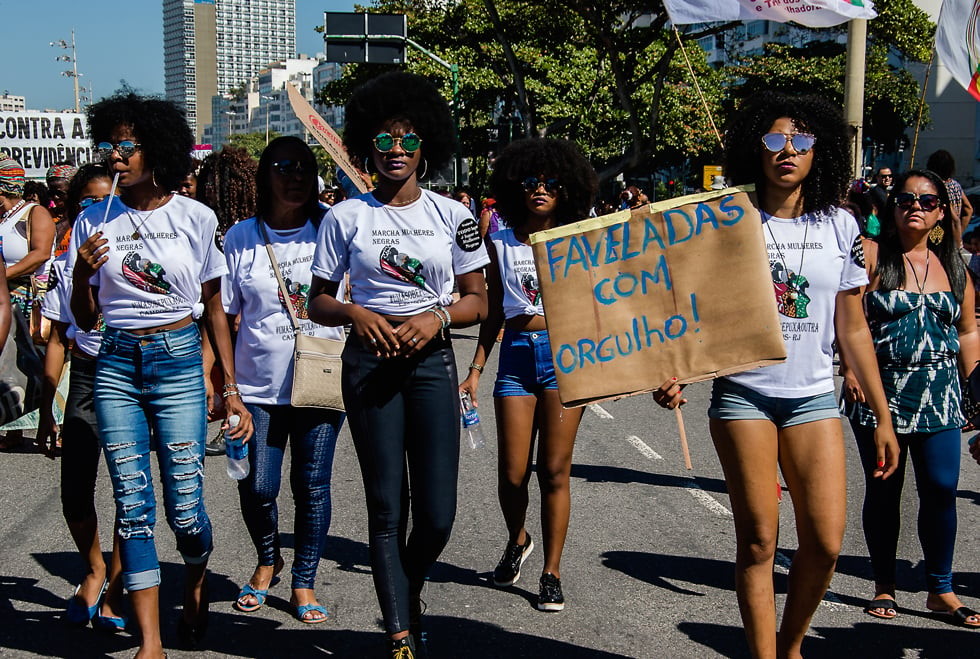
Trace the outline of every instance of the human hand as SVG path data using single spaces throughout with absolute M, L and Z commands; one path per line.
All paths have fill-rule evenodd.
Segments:
M 229 435 L 230 439 L 235 440 L 241 439 L 243 444 L 249 441 L 253 433 L 253 421 L 252 416 L 245 406 L 240 396 L 230 396 L 225 400 L 226 418 L 221 427 L 222 431 L 227 432 L 230 428 L 227 418 L 233 415 L 239 415 L 239 422 Z
M 478 408 L 477 394 L 478 384 L 479 386 L 480 373 L 475 369 L 471 369 L 468 377 L 460 383 L 458 390 L 460 395 L 467 394 L 470 396 L 473 406 Z
M 854 403 L 865 403 L 866 399 L 863 391 L 852 371 L 847 370 L 842 373 L 843 377 L 843 383 L 842 390 L 846 401 Z
M 683 385 L 678 384 L 676 376 L 664 382 L 658 389 L 652 392 L 653 398 L 660 406 L 669 409 L 674 409 L 688 402 L 682 395 Z
M 876 461 L 877 467 L 873 472 L 873 477 L 885 480 L 894 473 L 898 466 L 899 462 L 900 449 L 894 431 L 889 423 L 886 429 L 880 422 L 874 433 L 874 440 L 876 448 Z
M 57 458 L 58 450 L 58 437 L 60 433 L 60 429 L 50 412 L 45 413 L 41 412 L 36 437 L 36 441 L 40 451 L 46 457 L 52 460 Z
M 102 232 L 98 231 L 87 239 L 78 249 L 78 257 L 75 263 L 74 268 L 75 272 L 87 279 L 93 275 L 103 266 L 108 259 L 108 253 L 109 249 L 107 246 L 108 240 L 104 238 Z
M 401 355 L 407 357 L 414 355 L 439 333 L 442 328 L 442 323 L 434 312 L 425 311 L 409 318 L 394 330 L 394 334 L 399 342 Z
M 352 320 L 352 331 L 358 338 L 364 347 L 379 357 L 388 358 L 395 356 L 401 348 L 398 338 L 389 322 L 383 316 L 353 304 L 350 312 Z

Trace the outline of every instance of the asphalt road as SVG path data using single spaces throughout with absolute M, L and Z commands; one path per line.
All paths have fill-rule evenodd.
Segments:
M 453 535 L 423 594 L 431 657 L 597 657 L 747 657 L 733 586 L 734 532 L 722 475 L 707 433 L 707 384 L 689 386 L 685 418 L 694 470 L 684 469 L 675 417 L 641 396 L 588 408 L 577 441 L 572 477 L 573 514 L 562 565 L 566 610 L 554 615 L 534 609 L 542 552 L 536 548 L 516 586 L 495 590 L 488 579 L 507 539 L 496 501 L 493 420 L 489 376 L 478 400 L 489 443 L 483 449 L 462 451 L 458 514 Z M 162 564 L 161 604 L 165 643 L 170 657 L 383 657 L 380 616 L 368 565 L 366 514 L 357 462 L 345 426 L 338 445 L 333 476 L 333 520 L 318 577 L 317 594 L 332 616 L 326 624 L 305 626 L 290 615 L 288 581 L 272 589 L 266 607 L 253 614 L 239 613 L 230 604 L 254 567 L 254 553 L 240 517 L 237 496 L 220 457 L 206 460 L 206 504 L 214 525 L 216 549 L 211 561 L 211 626 L 202 653 L 176 650 L 175 624 L 179 613 L 182 569 L 171 532 L 161 520 L 157 527 L 157 545 Z M 81 567 L 61 515 L 57 465 L 35 453 L 0 454 L 0 657 L 131 657 L 135 639 L 68 627 L 60 618 Z M 921 558 L 914 523 L 917 507 L 913 484 L 906 487 L 904 526 L 899 549 L 899 617 L 892 622 L 875 621 L 860 610 L 871 593 L 870 569 L 859 521 L 863 486 L 850 432 L 845 429 L 849 463 L 849 522 L 837 574 L 815 617 L 803 651 L 810 657 L 873 656 L 883 659 L 914 657 L 951 659 L 980 656 L 980 631 L 955 628 L 926 614 Z M 955 561 L 955 589 L 967 604 L 980 609 L 980 538 L 980 467 L 969 458 L 964 444 L 958 505 L 959 535 Z M 787 566 L 796 543 L 789 492 L 782 503 L 782 530 L 776 572 L 777 604 L 782 604 Z M 112 500 L 103 467 L 98 495 L 104 545 L 108 545 Z M 279 502 L 287 565 L 292 543 L 291 497 L 286 486 Z M 458 364 L 470 362 L 475 331 L 455 333 Z M 534 481 L 528 527 L 535 539 L 541 535 Z M 487 371 L 495 371 L 496 351 Z

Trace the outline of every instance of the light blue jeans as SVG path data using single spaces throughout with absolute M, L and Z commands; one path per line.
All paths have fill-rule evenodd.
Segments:
M 97 363 L 94 392 L 95 411 L 114 493 L 125 589 L 132 591 L 154 587 L 160 584 L 160 570 L 154 542 L 156 506 L 151 470 L 150 450 L 157 452 L 166 518 L 176 536 L 177 548 L 187 564 L 206 563 L 212 549 L 212 528 L 203 504 L 203 461 L 206 430 L 206 405 L 199 329 L 192 323 L 184 328 L 142 336 L 111 328 L 105 332 Z

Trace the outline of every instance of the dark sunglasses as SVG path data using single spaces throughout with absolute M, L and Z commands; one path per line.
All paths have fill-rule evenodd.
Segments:
M 104 200 L 105 197 L 88 197 L 81 199 L 80 204 L 81 209 L 86 209 L 91 206 Z
M 542 185 L 547 193 L 555 193 L 562 187 L 557 179 L 552 179 L 542 180 L 536 177 L 528 177 L 523 182 L 523 187 L 526 192 L 536 192 Z
M 784 150 L 786 146 L 791 144 L 796 152 L 800 154 L 804 154 L 814 147 L 816 139 L 814 135 L 806 133 L 784 133 L 775 132 L 762 135 L 762 141 L 766 149 L 773 153 L 777 153 Z
M 310 171 L 299 161 L 286 159 L 286 160 L 277 161 L 272 163 L 273 170 L 284 176 L 289 176 L 297 174 L 301 175 Z
M 404 151 L 410 154 L 415 152 L 420 148 L 422 140 L 416 133 L 407 133 L 401 137 L 395 137 L 389 133 L 385 132 L 379 134 L 373 138 L 374 145 L 377 151 L 384 153 L 390 152 L 398 143 Z
M 913 204 L 917 202 L 922 210 L 928 212 L 935 210 L 940 206 L 940 197 L 936 194 L 928 194 L 917 195 L 913 193 L 905 192 L 895 194 L 895 202 L 898 207 L 904 210 L 908 210 L 912 208 Z
M 124 140 L 117 144 L 113 144 L 108 142 L 102 142 L 97 145 L 97 151 L 100 157 L 104 160 L 108 160 L 114 151 L 118 152 L 120 156 L 124 159 L 131 157 L 141 145 L 128 140 Z

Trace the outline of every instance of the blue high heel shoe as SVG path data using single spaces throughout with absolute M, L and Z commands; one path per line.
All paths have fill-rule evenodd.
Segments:
M 84 625 L 94 618 L 98 610 L 104 593 L 109 582 L 104 581 L 95 604 L 91 606 L 86 606 L 77 602 L 77 597 L 81 587 L 81 583 L 77 586 L 72 596 L 69 600 L 66 610 L 66 619 L 70 624 L 79 625 Z

